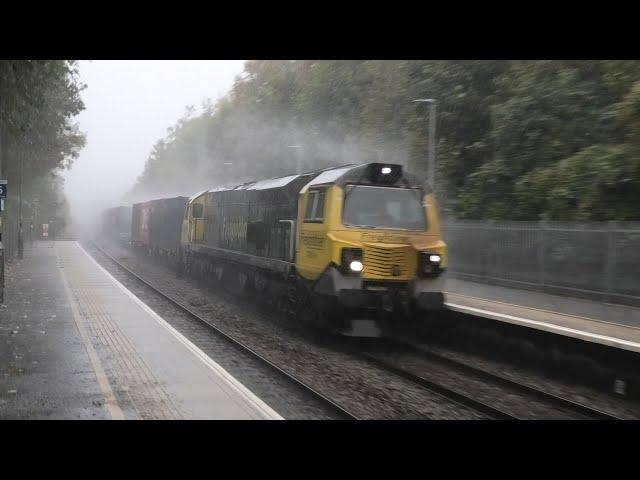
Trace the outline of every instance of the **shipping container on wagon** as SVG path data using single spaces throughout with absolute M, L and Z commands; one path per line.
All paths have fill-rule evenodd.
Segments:
M 131 216 L 132 208 L 129 206 L 120 206 L 107 209 L 102 213 L 102 235 L 108 238 L 124 241 L 129 241 L 131 232 Z
M 181 231 L 188 197 L 174 197 L 164 199 L 154 200 L 149 222 L 149 229 L 148 233 L 150 246 L 155 249 L 167 252 L 176 252 L 180 249 Z
M 148 231 L 149 219 L 152 207 L 152 202 L 147 201 L 134 204 L 132 208 L 131 235 L 131 242 L 134 247 L 149 247 L 149 238 Z
M 188 197 L 172 197 L 138 203 L 133 205 L 131 227 L 132 244 L 137 247 L 167 251 L 175 251 L 179 250 L 182 222 Z

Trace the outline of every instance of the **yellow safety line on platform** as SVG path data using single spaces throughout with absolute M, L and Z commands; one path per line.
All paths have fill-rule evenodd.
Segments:
M 68 282 L 63 268 L 59 268 L 60 273 L 65 290 L 69 299 L 75 322 L 88 354 L 100 388 L 105 399 L 105 405 L 110 415 L 113 420 L 124 420 L 125 416 L 117 401 L 99 358 L 87 334 L 83 323 L 83 319 Z M 56 256 L 60 259 L 56 249 Z
M 176 339 L 181 343 L 197 358 L 221 380 L 225 385 L 229 387 L 237 394 L 244 399 L 246 403 L 262 414 L 265 419 L 280 420 L 285 419 L 230 374 L 222 367 L 172 326 L 132 292 L 128 289 L 110 273 L 93 257 L 85 250 L 79 242 L 76 242 L 77 246 L 98 269 L 125 294 L 130 298 L 146 312 L 161 326 L 165 329 Z

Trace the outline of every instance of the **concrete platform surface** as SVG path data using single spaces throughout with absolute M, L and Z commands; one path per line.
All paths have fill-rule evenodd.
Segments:
M 75 241 L 38 242 L 26 252 L 23 260 L 11 266 L 7 279 L 6 306 L 0 313 L 0 418 L 107 419 L 282 419 L 279 415 L 158 315 L 108 273 Z
M 540 292 L 510 288 L 448 278 L 445 287 L 447 308 L 496 320 L 525 326 L 628 350 L 640 352 L 640 308 L 629 306 L 605 303 L 584 299 L 556 295 Z

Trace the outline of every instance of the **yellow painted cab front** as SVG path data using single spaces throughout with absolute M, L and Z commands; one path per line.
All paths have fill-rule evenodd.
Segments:
M 296 268 L 302 278 L 315 283 L 315 292 L 342 297 L 354 297 L 357 301 L 346 301 L 347 304 L 360 304 L 369 302 L 370 293 L 402 290 L 418 301 L 421 297 L 423 306 L 442 303 L 443 273 L 447 265 L 447 248 L 442 239 L 434 195 L 418 185 L 387 185 L 375 182 L 349 183 L 341 184 L 313 185 L 301 193 L 299 200 L 298 235 L 296 253 Z

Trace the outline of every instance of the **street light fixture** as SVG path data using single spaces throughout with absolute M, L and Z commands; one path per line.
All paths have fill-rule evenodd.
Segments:
M 425 103 L 429 105 L 429 123 L 428 158 L 427 177 L 434 189 L 435 187 L 435 139 L 436 127 L 435 123 L 437 99 L 417 99 L 412 101 L 415 103 Z

